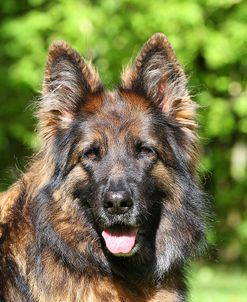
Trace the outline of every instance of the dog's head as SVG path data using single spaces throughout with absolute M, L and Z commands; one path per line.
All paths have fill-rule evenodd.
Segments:
M 52 194 L 53 206 L 52 228 L 79 251 L 85 251 L 85 245 L 80 245 L 80 240 L 90 244 L 88 237 L 93 237 L 102 248 L 105 256 L 118 270 L 129 270 L 120 263 L 151 264 L 158 278 L 173 265 L 179 264 L 186 258 L 201 239 L 204 232 L 204 205 L 202 201 L 202 195 L 195 182 L 197 158 L 197 142 L 195 114 L 196 104 L 191 101 L 186 86 L 186 78 L 166 37 L 162 34 L 155 34 L 143 47 L 132 66 L 125 69 L 122 75 L 122 84 L 115 92 L 105 92 L 96 70 L 64 42 L 54 43 L 50 49 L 43 88 L 43 95 L 39 111 L 40 129 L 43 145 L 42 153 L 50 166 L 50 176 L 54 190 Z M 90 232 L 83 237 L 73 235 L 80 233 L 82 227 Z M 65 227 L 61 227 L 61 216 L 65 225 L 66 218 L 70 218 Z M 72 237 L 78 244 L 72 243 Z

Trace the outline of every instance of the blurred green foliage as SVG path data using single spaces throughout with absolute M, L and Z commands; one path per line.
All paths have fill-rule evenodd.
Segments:
M 239 0 L 158 0 L 154 1 L 142 0 L 76 0 L 72 1 L 62 0 L 53 1 L 41 0 L 9 0 L 0 2 L 0 132 L 0 189 L 5 189 L 13 180 L 18 169 L 23 169 L 24 161 L 37 147 L 33 114 L 33 104 L 38 95 L 41 84 L 48 47 L 53 40 L 62 39 L 66 40 L 87 58 L 91 58 L 99 70 L 106 85 L 111 88 L 112 83 L 118 83 L 122 65 L 128 62 L 130 57 L 134 57 L 141 46 L 154 32 L 161 31 L 167 35 L 190 78 L 191 93 L 201 105 L 200 118 L 202 142 L 204 146 L 202 163 L 200 171 L 205 189 L 211 195 L 216 214 L 215 230 L 209 233 L 210 241 L 218 247 L 215 251 L 221 262 L 234 263 L 232 262 L 247 263 L 247 171 L 247 85 L 246 81 L 247 59 L 247 2 Z
M 188 279 L 190 287 L 189 301 L 194 302 L 209 302 L 213 301 L 220 302 L 246 302 L 247 292 L 246 282 L 247 278 L 247 274 L 241 270 L 235 268 L 229 270 L 224 267 L 220 266 L 211 266 L 209 267 L 204 265 L 203 267 L 193 267 L 193 269 L 188 272 Z

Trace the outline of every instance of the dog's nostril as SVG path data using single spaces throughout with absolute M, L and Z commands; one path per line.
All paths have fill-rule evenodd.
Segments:
M 130 194 L 126 191 L 109 191 L 105 193 L 104 203 L 103 205 L 106 211 L 111 214 L 123 214 L 127 212 L 132 207 L 133 203 L 131 199 Z
M 114 206 L 112 202 L 105 202 L 104 205 L 105 208 L 113 208 Z
M 125 209 L 125 207 L 129 208 L 132 207 L 132 203 L 133 204 L 131 199 L 126 200 L 120 202 L 120 207 L 124 207 Z
M 127 206 L 127 201 L 123 201 L 120 203 L 120 207 L 127 207 L 128 205 Z

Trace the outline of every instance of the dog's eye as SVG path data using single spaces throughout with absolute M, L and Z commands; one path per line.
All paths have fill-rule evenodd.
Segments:
M 93 147 L 95 148 L 92 148 L 88 150 L 83 153 L 82 157 L 90 160 L 95 161 L 100 159 L 100 149 L 97 147 Z
M 156 154 L 155 150 L 151 147 L 139 144 L 136 147 L 136 151 L 138 156 L 143 157 L 151 156 L 155 156 Z

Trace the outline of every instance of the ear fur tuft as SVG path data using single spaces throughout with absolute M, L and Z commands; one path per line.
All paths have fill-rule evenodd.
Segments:
M 57 41 L 52 44 L 49 50 L 46 66 L 42 90 L 42 97 L 40 103 L 40 109 L 38 114 L 41 136 L 46 140 L 52 137 L 58 129 L 66 129 L 74 119 L 75 115 L 79 112 L 82 105 L 88 99 L 89 95 L 101 91 L 103 88 L 98 74 L 89 62 L 87 62 L 73 49 L 64 41 Z
M 56 63 L 58 63 L 59 58 L 69 59 L 70 61 L 74 63 L 78 70 L 88 83 L 86 83 L 89 90 L 93 93 L 102 86 L 100 79 L 98 74 L 90 62 L 86 62 L 80 55 L 80 54 L 70 47 L 65 41 L 60 40 L 53 42 L 49 49 L 48 56 L 46 66 L 45 75 L 43 85 L 43 90 L 42 88 L 43 93 L 50 91 L 48 83 L 51 83 L 52 77 L 52 73 L 56 67 Z
M 146 42 L 135 60 L 134 64 L 123 71 L 122 78 L 122 84 L 123 88 L 135 90 L 144 91 L 148 99 L 158 106 L 160 110 L 178 121 L 187 124 L 189 128 L 195 126 L 194 118 L 195 114 L 196 104 L 191 101 L 186 85 L 187 85 L 187 80 L 184 72 L 177 60 L 174 50 L 164 34 L 160 33 L 156 33 Z

